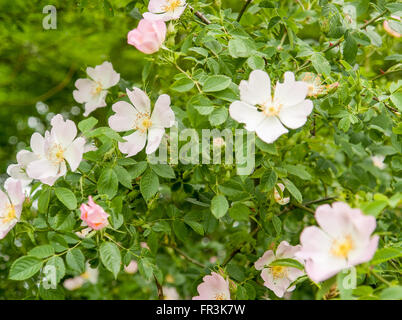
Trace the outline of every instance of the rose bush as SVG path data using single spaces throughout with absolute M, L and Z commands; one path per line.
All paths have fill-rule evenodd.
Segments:
M 401 43 L 396 41 L 402 10 L 400 3 L 380 0 L 376 1 L 243 1 L 238 11 L 225 6 L 224 1 L 151 0 L 147 3 L 128 3 L 124 8 L 140 13 L 137 24 L 123 36 L 132 50 L 140 50 L 142 72 L 138 81 L 127 78 L 108 60 L 82 71 L 71 95 L 82 108 L 82 119 L 76 123 L 59 114 L 50 116 L 48 132 L 32 134 L 29 148 L 19 151 L 15 162 L 7 168 L 8 177 L 0 194 L 0 297 L 55 299 L 71 298 L 176 299 L 402 299 L 401 262 L 402 146 L 400 56 Z M 386 72 L 372 64 L 373 55 L 388 63 Z M 8 297 L 8 288 L 13 288 L 17 294 Z M 113 8 L 109 1 L 103 1 L 106 8 Z

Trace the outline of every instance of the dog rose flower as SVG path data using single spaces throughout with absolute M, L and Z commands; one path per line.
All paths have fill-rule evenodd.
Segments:
M 144 13 L 143 16 L 145 19 L 152 20 L 161 20 L 165 21 L 177 19 L 181 16 L 185 9 L 186 5 L 186 0 L 150 0 L 148 7 L 149 12 Z
M 396 28 L 397 27 L 393 25 L 395 22 L 395 25 L 397 24 L 397 22 L 392 20 L 385 20 L 383 23 L 384 30 L 390 35 L 393 37 L 398 38 L 400 38 L 402 35 L 396 30 L 395 30 Z M 398 21 L 402 20 L 401 19 L 399 16 L 393 15 L 390 17 Z
M 286 205 L 290 201 L 290 197 L 283 197 L 280 192 L 279 192 L 277 188 L 279 188 L 283 194 L 285 187 L 282 183 L 278 183 L 274 189 L 274 199 L 278 204 L 282 205 Z
M 22 190 L 22 185 L 20 181 L 16 180 L 9 180 L 5 185 L 5 189 L 7 193 L 0 190 L 0 239 L 3 239 L 8 233 L 16 224 L 19 221 L 25 196 Z
M 33 153 L 29 151 L 25 150 L 22 150 L 18 152 L 16 156 L 17 160 L 17 164 L 13 164 L 9 165 L 7 169 L 7 173 L 11 178 L 16 180 L 20 180 L 23 187 L 24 187 L 30 184 L 32 180 L 33 179 L 29 177 L 26 172 L 27 167 L 32 161 L 37 160 L 38 160 L 38 157 Z
M 170 106 L 170 97 L 165 94 L 161 95 L 157 100 L 152 115 L 151 114 L 150 100 L 144 91 L 138 88 L 134 87 L 132 92 L 127 89 L 127 94 L 132 104 L 124 101 L 120 101 L 114 104 L 112 108 L 115 114 L 109 118 L 109 125 L 114 131 L 121 132 L 132 130 L 137 130 L 133 133 L 123 138 L 128 142 L 119 142 L 119 148 L 122 153 L 127 154 L 127 157 L 134 156 L 144 148 L 147 141 L 146 153 L 150 154 L 157 150 L 160 144 L 162 138 L 165 132 L 165 128 L 169 128 L 174 124 L 175 116 Z
M 302 248 L 296 255 L 296 256 L 306 260 L 305 267 L 308 276 L 315 282 L 324 281 L 346 268 L 366 262 L 371 260 L 377 248 L 379 236 L 370 237 L 376 227 L 376 219 L 372 216 L 366 216 L 358 209 L 352 209 L 346 203 L 336 202 L 331 206 L 327 204 L 319 206 L 316 211 L 315 217 L 320 227 L 315 226 L 311 226 L 304 229 L 300 237 Z
M 75 83 L 75 85 L 78 90 L 74 90 L 73 93 L 74 99 L 79 103 L 85 103 L 85 110 L 84 115 L 85 117 L 98 108 L 105 107 L 106 105 L 105 99 L 109 88 L 117 84 L 120 79 L 120 74 L 116 72 L 110 62 L 105 61 L 100 65 L 96 66 L 95 68 L 89 67 L 85 70 L 91 79 L 78 79 Z
M 91 196 L 89 196 L 89 199 L 88 204 L 82 204 L 80 208 L 81 214 L 81 218 L 83 221 L 85 223 L 90 227 L 95 230 L 99 230 L 107 226 L 108 224 L 108 220 L 109 214 L 106 213 L 103 208 L 94 202 Z
M 271 95 L 270 78 L 266 72 L 259 70 L 255 70 L 250 73 L 248 81 L 242 80 L 239 85 L 240 95 L 240 101 L 236 101 L 231 104 L 229 108 L 229 112 L 232 118 L 241 123 L 245 123 L 245 129 L 252 132 L 255 131 L 258 137 L 266 143 L 272 143 L 282 135 L 288 132 L 285 126 L 292 129 L 298 128 L 304 125 L 307 120 L 307 116 L 313 111 L 313 105 L 312 101 L 306 98 L 308 91 L 308 84 L 302 81 L 295 81 L 295 76 L 291 71 L 284 74 L 284 83 L 277 82 L 275 89 L 273 99 Z
M 281 298 L 286 292 L 290 292 L 294 290 L 296 286 L 289 287 L 290 284 L 305 273 L 303 271 L 293 267 L 277 266 L 269 266 L 273 261 L 280 259 L 294 259 L 303 264 L 302 260 L 295 257 L 295 253 L 299 251 L 301 247 L 300 245 L 292 246 L 286 241 L 282 241 L 279 245 L 275 253 L 271 250 L 266 251 L 261 258 L 256 261 L 254 265 L 257 270 L 262 270 L 261 275 L 264 281 L 264 285 L 275 293 L 275 295 Z
M 127 36 L 127 40 L 128 44 L 135 46 L 138 50 L 146 54 L 150 54 L 154 53 L 158 51 L 162 45 L 166 37 L 166 31 L 167 31 L 165 23 L 161 20 L 152 21 L 154 20 L 141 19 L 136 29 L 130 31 Z
M 192 298 L 194 300 L 231 300 L 230 298 L 229 281 L 224 279 L 222 276 L 215 272 L 212 272 L 211 275 L 207 275 L 203 277 L 203 281 L 197 288 L 199 295 Z
M 85 139 L 81 137 L 76 138 L 77 130 L 75 123 L 70 120 L 64 121 L 60 114 L 53 117 L 51 121 L 52 128 L 50 132 L 46 130 L 44 138 L 38 133 L 34 133 L 31 138 L 31 148 L 37 159 L 29 163 L 26 170 L 28 176 L 33 179 L 37 179 L 44 183 L 52 186 L 58 178 L 65 175 L 67 171 L 66 160 L 70 166 L 72 172 L 76 171 L 82 159 L 84 151 Z

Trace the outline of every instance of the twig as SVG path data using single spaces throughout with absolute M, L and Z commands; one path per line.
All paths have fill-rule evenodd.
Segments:
M 378 79 L 382 77 L 393 73 L 402 72 L 402 69 L 396 69 L 398 70 L 393 70 L 384 72 L 372 78 L 371 81 L 377 80 Z
M 162 286 L 160 284 L 157 279 L 155 275 L 154 276 L 155 282 L 157 287 L 158 297 L 159 300 L 164 300 L 164 295 Z
M 172 246 L 169 246 L 176 251 L 184 258 L 190 262 L 200 267 L 205 268 L 206 268 L 206 266 L 200 262 L 190 257 L 184 252 L 180 249 L 176 247 Z
M 193 12 L 195 16 L 199 18 L 202 22 L 208 25 L 212 23 L 205 17 L 205 16 L 202 12 L 198 11 L 195 10 L 191 5 L 187 5 L 189 9 L 190 9 L 192 13 Z
M 225 267 L 233 258 L 237 253 L 239 253 L 242 247 L 243 243 L 242 244 L 242 245 L 237 248 L 233 251 L 231 253 L 224 261 L 222 264 L 222 267 Z M 251 233 L 250 235 L 253 236 L 259 231 L 260 227 L 258 225 Z
M 237 18 L 237 22 L 241 22 L 240 21 L 247 8 L 251 2 L 253 0 L 247 0 L 243 6 Z
M 384 278 L 372 270 L 371 269 L 371 274 L 379 280 L 388 286 L 392 286 L 392 284 Z
M 360 30 L 364 29 L 369 25 L 374 22 L 378 19 L 380 18 L 388 12 L 388 10 L 387 9 L 382 12 L 368 21 L 363 25 L 359 28 Z M 341 38 L 322 51 L 322 53 L 325 53 L 330 50 L 339 45 L 344 39 L 342 36 Z M 307 60 L 297 71 L 299 71 L 308 66 L 311 62 L 311 60 Z
M 315 212 L 312 210 L 306 207 L 307 206 L 314 204 L 315 204 L 328 201 L 335 199 L 335 197 L 325 197 L 325 198 L 314 200 L 307 202 L 306 202 L 301 205 L 296 204 L 292 204 L 287 207 L 281 211 L 278 215 L 281 215 L 285 213 L 290 211 L 296 207 L 298 207 L 307 211 L 314 214 Z

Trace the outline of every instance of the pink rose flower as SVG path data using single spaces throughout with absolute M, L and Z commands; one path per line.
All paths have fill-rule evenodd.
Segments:
M 358 209 L 352 209 L 346 203 L 336 202 L 331 206 L 327 204 L 319 206 L 316 211 L 315 217 L 320 227 L 312 226 L 305 228 L 301 234 L 300 239 L 302 249 L 295 255 L 306 260 L 305 268 L 308 276 L 315 282 L 323 281 L 333 276 L 342 270 L 371 260 L 377 248 L 379 236 L 370 237 L 376 227 L 376 219 L 372 216 L 366 216 Z
M 264 281 L 264 286 L 273 291 L 275 295 L 281 298 L 286 292 L 290 292 L 294 290 L 296 286 L 289 287 L 290 284 L 305 273 L 303 271 L 293 267 L 277 266 L 269 266 L 273 261 L 280 259 L 294 259 L 303 264 L 304 262 L 300 259 L 295 257 L 295 253 L 299 251 L 301 247 L 300 245 L 292 246 L 286 241 L 282 241 L 279 245 L 275 253 L 271 250 L 266 251 L 261 258 L 256 261 L 254 265 L 257 270 L 262 270 L 261 275 Z
M 4 186 L 6 193 L 0 190 L 0 240 L 6 237 L 9 231 L 17 224 L 20 219 L 22 209 L 25 198 L 23 191 L 21 181 L 13 179 L 9 179 Z
M 165 23 L 161 20 L 153 20 L 141 19 L 136 29 L 130 31 L 127 36 L 127 40 L 128 44 L 135 46 L 137 49 L 146 54 L 151 54 L 157 52 L 163 43 L 166 37 L 166 27 Z
M 222 276 L 217 273 L 213 272 L 212 271 L 211 275 L 206 275 L 208 276 L 203 277 L 203 282 L 197 288 L 199 295 L 192 298 L 194 300 L 230 300 L 229 281 L 224 279 Z
M 80 208 L 81 214 L 81 219 L 90 227 L 95 230 L 99 230 L 103 228 L 108 225 L 108 220 L 109 214 L 106 213 L 103 208 L 94 202 L 91 196 L 89 196 L 89 199 L 88 204 L 82 204 Z

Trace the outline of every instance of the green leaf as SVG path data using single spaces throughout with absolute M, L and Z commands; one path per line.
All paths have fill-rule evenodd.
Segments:
M 29 256 L 19 257 L 16 261 L 15 260 L 10 269 L 9 278 L 9 279 L 14 280 L 19 280 L 19 281 L 27 279 L 33 276 L 41 269 L 42 265 L 42 261 L 34 257 Z
M 118 190 L 118 179 L 116 174 L 114 170 L 110 168 L 105 168 L 102 172 L 99 178 L 98 183 L 97 185 L 99 194 L 103 194 L 107 195 L 109 199 L 112 199 L 116 194 Z
M 214 110 L 209 115 L 209 121 L 212 126 L 216 126 L 221 124 L 225 122 L 228 116 L 228 111 L 227 109 L 223 107 L 224 108 L 214 108 Z
M 353 63 L 355 60 L 357 52 L 357 45 L 356 41 L 353 36 L 348 32 L 347 31 L 345 38 L 345 40 L 343 44 L 343 55 L 346 61 L 350 63 Z
M 170 165 L 166 164 L 150 164 L 151 169 L 159 176 L 165 178 L 170 179 L 174 179 L 175 177 L 175 173 L 173 169 Z
M 85 258 L 81 250 L 77 248 L 75 248 L 67 252 L 66 257 L 66 262 L 69 268 L 70 268 L 77 273 L 80 274 L 84 273 L 85 269 Z
M 40 259 L 45 258 L 46 258 L 53 255 L 55 253 L 54 248 L 50 245 L 41 245 L 31 249 L 28 253 L 28 255 L 33 256 Z
M 366 214 L 376 217 L 387 207 L 388 203 L 388 201 L 386 200 L 378 200 L 370 202 L 361 205 L 361 210 Z
M 296 269 L 304 270 L 304 266 L 298 261 L 293 259 L 287 258 L 283 258 L 285 259 L 278 259 L 270 263 L 269 267 L 276 266 L 280 266 L 298 268 Z
M 206 92 L 214 92 L 221 91 L 227 88 L 228 88 L 231 83 L 231 79 L 229 77 L 222 75 L 215 75 L 213 76 L 208 76 L 203 85 L 203 91 Z
M 229 214 L 232 219 L 240 221 L 248 221 L 249 217 L 250 213 L 251 215 L 251 210 L 245 205 L 241 203 L 235 203 L 229 210 Z
M 312 177 L 307 171 L 304 166 L 300 165 L 285 165 L 284 167 L 288 172 L 289 173 L 298 177 L 301 179 L 306 180 L 311 180 L 312 178 Z
M 187 78 L 183 78 L 176 81 L 172 84 L 171 89 L 178 92 L 186 92 L 190 90 L 194 87 L 194 83 L 191 79 Z
M 148 169 L 144 174 L 141 179 L 140 184 L 140 190 L 142 195 L 146 201 L 149 201 L 157 192 L 159 188 L 159 180 L 157 175 L 150 169 Z
M 286 179 L 282 179 L 283 182 L 285 186 L 288 190 L 291 195 L 300 203 L 302 202 L 302 195 L 298 189 L 290 180 Z
M 201 235 L 204 235 L 204 229 L 202 224 L 195 219 L 198 218 L 191 213 L 190 213 L 185 216 L 184 217 L 184 222 L 188 225 L 197 233 Z
M 118 165 L 116 165 L 113 169 L 116 174 L 118 181 L 124 186 L 129 189 L 133 188 L 132 187 L 131 180 L 131 176 L 129 172 L 123 167 Z
M 61 279 L 65 276 L 65 267 L 64 262 L 62 258 L 58 256 L 54 256 L 48 260 L 44 269 L 53 268 L 56 273 L 56 282 L 59 283 Z
M 229 51 L 229 54 L 234 58 L 242 58 L 249 57 L 251 53 L 250 47 L 250 43 L 251 41 L 247 39 L 238 38 L 234 38 L 230 40 L 229 41 L 228 47 Z
M 264 192 L 268 192 L 272 190 L 276 183 L 277 179 L 277 175 L 275 171 L 273 170 L 268 170 L 264 172 L 260 180 L 260 184 L 262 189 Z
M 148 165 L 149 164 L 145 161 L 140 161 L 142 162 L 139 162 L 130 167 L 128 171 L 129 171 L 130 174 L 132 179 L 135 179 L 141 175 L 146 169 Z
M 319 74 L 326 75 L 324 76 L 329 76 L 331 71 L 331 67 L 329 63 L 324 56 L 320 53 L 314 53 L 311 58 L 312 64 L 314 68 L 317 72 Z
M 228 202 L 225 196 L 221 195 L 215 195 L 212 200 L 211 203 L 211 211 L 214 216 L 218 219 L 222 217 L 227 213 L 229 206 Z
M 58 199 L 70 210 L 75 210 L 77 207 L 77 200 L 73 192 L 70 190 L 66 188 L 65 188 L 57 187 L 59 188 L 55 188 L 55 193 Z
M 78 123 L 78 128 L 79 128 L 81 132 L 85 133 L 92 129 L 98 122 L 98 120 L 93 117 L 89 117 L 89 118 L 83 120 Z
M 121 262 L 121 255 L 117 245 L 111 242 L 104 242 L 100 247 L 100 257 L 103 264 L 106 268 L 108 270 L 113 273 L 113 274 L 116 280 L 118 274 L 120 270 Z
M 264 70 L 265 66 L 265 62 L 264 59 L 259 56 L 252 56 L 248 58 L 247 61 L 248 66 L 253 70 Z
M 50 188 L 46 188 L 46 189 L 42 191 L 38 199 L 38 209 L 39 213 L 47 213 L 50 199 L 51 191 L 51 189 Z
M 383 290 L 380 294 L 380 298 L 383 300 L 402 300 L 402 286 L 393 286 L 395 287 L 390 287 Z
M 272 222 L 275 230 L 278 236 L 279 235 L 281 234 L 282 226 L 282 222 L 280 218 L 276 216 L 273 216 L 272 218 Z
M 387 261 L 392 259 L 396 259 L 402 256 L 402 248 L 383 248 L 378 250 L 377 250 L 373 258 L 370 263 L 373 265 L 376 265 Z
M 107 137 L 113 140 L 120 142 L 126 142 L 119 134 L 110 128 L 108 127 L 102 127 L 98 128 L 85 134 L 86 137 L 90 138 L 102 136 L 102 135 Z
M 138 264 L 138 268 L 140 273 L 145 279 L 150 280 L 151 280 L 153 273 L 153 269 L 154 265 L 150 259 L 148 258 L 143 258 L 139 260 Z

